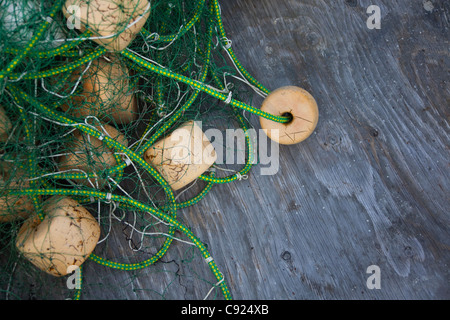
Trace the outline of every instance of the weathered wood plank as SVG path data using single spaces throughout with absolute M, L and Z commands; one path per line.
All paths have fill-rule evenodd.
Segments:
M 252 73 L 271 89 L 290 84 L 302 86 L 314 94 L 321 109 L 321 118 L 315 135 L 300 145 L 280 148 L 281 171 L 274 177 L 251 177 L 249 191 L 238 184 L 228 188 L 240 188 L 231 197 L 250 203 L 241 223 L 249 226 L 254 250 L 245 252 L 253 259 L 242 257 L 241 263 L 254 274 L 265 275 L 260 278 L 254 276 L 242 285 L 243 289 L 236 288 L 240 298 L 448 298 L 448 203 L 449 178 L 448 171 L 448 57 L 448 5 L 436 0 L 432 11 L 421 3 L 378 1 L 382 14 L 382 29 L 370 31 L 366 25 L 368 1 L 245 1 L 230 1 L 223 5 L 223 12 L 239 57 Z M 380 265 L 383 275 L 383 290 L 368 290 L 365 283 L 367 267 L 372 264 Z M 261 286 L 256 296 L 247 287 Z M 227 190 L 219 193 L 228 199 Z
M 254 167 L 247 180 L 217 186 L 197 205 L 179 211 L 180 217 L 208 247 L 225 278 L 235 299 L 449 299 L 449 178 L 449 49 L 449 3 L 443 0 L 428 1 L 345 0 L 333 1 L 301 0 L 230 0 L 221 2 L 225 26 L 239 59 L 249 72 L 270 89 L 286 85 L 297 85 L 311 92 L 319 103 L 320 117 L 316 132 L 305 142 L 292 146 L 280 146 L 279 171 L 274 175 L 261 175 L 261 166 Z M 84 296 L 88 299 L 202 299 L 216 282 L 197 250 L 188 244 L 176 241 L 161 262 L 141 271 L 123 272 L 89 263 L 85 267 L 86 278 Z M 157 250 L 153 243 L 135 256 L 123 234 L 138 241 L 126 228 L 116 228 L 117 237 L 111 234 L 109 248 L 117 248 L 106 255 L 116 261 L 141 261 Z M 381 269 L 381 289 L 370 290 L 366 285 L 366 268 L 375 264 Z M 367 9 L 372 3 L 381 7 L 381 30 L 367 29 Z M 249 116 L 255 128 L 259 128 L 258 118 Z M 217 289 L 209 297 L 222 298 Z M 261 99 L 256 97 L 253 104 L 260 105 Z

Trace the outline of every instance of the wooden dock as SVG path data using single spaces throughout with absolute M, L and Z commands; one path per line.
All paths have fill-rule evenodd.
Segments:
M 220 1 L 224 24 L 238 58 L 251 74 L 271 90 L 288 85 L 302 86 L 315 97 L 320 109 L 320 119 L 314 134 L 298 145 L 279 147 L 279 170 L 273 175 L 261 175 L 263 164 L 253 167 L 248 179 L 217 186 L 197 205 L 180 211 L 179 216 L 207 246 L 224 276 L 234 299 L 449 299 L 450 223 L 449 124 L 450 89 L 449 78 L 450 58 L 449 33 L 450 5 L 445 1 L 387 1 L 245 0 Z M 203 299 L 215 281 L 196 249 L 176 241 L 160 263 L 132 275 L 89 264 L 87 272 L 94 268 L 104 283 L 86 283 L 89 298 L 148 299 Z M 366 10 L 372 3 L 381 9 L 380 29 L 369 28 L 366 21 L 372 16 Z M 373 272 L 367 268 L 378 265 L 380 289 L 367 287 Z M 220 290 L 214 290 L 207 298 L 222 299 Z M 255 128 L 259 128 L 258 117 L 249 116 Z M 255 105 L 262 102 L 255 98 Z
M 279 168 L 275 174 L 262 174 L 263 164 L 255 165 L 247 179 L 214 186 L 207 196 L 195 206 L 179 210 L 179 217 L 207 247 L 224 277 L 233 298 L 246 300 L 361 299 L 450 299 L 449 269 L 450 257 L 449 145 L 450 67 L 450 3 L 444 0 L 421 1 L 351 0 L 221 0 L 224 24 L 238 59 L 251 74 L 270 90 L 289 85 L 303 87 L 315 97 L 320 109 L 319 123 L 314 133 L 305 141 L 297 145 L 279 146 Z M 193 245 L 175 240 L 165 256 L 151 267 L 131 272 L 110 269 L 91 262 L 86 263 L 83 299 L 224 299 L 219 289 L 212 289 L 217 281 Z M 129 249 L 128 242 L 117 242 L 117 251 L 108 253 L 109 257 L 133 262 L 143 260 Z M 376 20 L 369 20 L 374 13 L 366 11 L 372 4 L 380 8 L 380 28 L 370 28 Z M 257 116 L 247 114 L 255 128 L 260 128 Z M 263 100 L 256 97 L 252 103 L 258 107 Z

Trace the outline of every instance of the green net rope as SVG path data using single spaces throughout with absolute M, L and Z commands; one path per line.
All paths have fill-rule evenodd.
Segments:
M 218 0 L 197 0 L 151 1 L 149 17 L 132 42 L 124 49 L 113 54 L 93 40 L 97 35 L 89 29 L 81 30 L 67 28 L 67 21 L 62 12 L 64 1 L 13 0 L 0 0 L 0 41 L 1 60 L 0 81 L 0 105 L 4 110 L 5 116 L 0 125 L 8 137 L 0 141 L 1 156 L 0 161 L 8 167 L 12 164 L 26 173 L 22 176 L 3 171 L 2 197 L 28 197 L 40 220 L 45 220 L 43 201 L 52 196 L 68 196 L 87 206 L 115 203 L 123 210 L 148 214 L 169 226 L 159 248 L 150 258 L 131 263 L 116 262 L 95 251 L 89 256 L 89 260 L 110 268 L 128 271 L 144 269 L 154 264 L 167 254 L 177 232 L 181 232 L 200 252 L 201 257 L 206 261 L 215 279 L 214 287 L 219 289 L 225 299 L 232 299 L 226 281 L 204 243 L 177 217 L 178 210 L 192 206 L 205 198 L 215 184 L 222 184 L 238 180 L 249 173 L 254 162 L 254 147 L 249 136 L 245 137 L 246 163 L 231 175 L 220 176 L 212 169 L 197 177 L 205 184 L 196 194 L 180 202 L 168 183 L 159 172 L 144 160 L 143 155 L 158 140 L 168 136 L 173 130 L 188 120 L 197 120 L 213 124 L 217 114 L 229 123 L 233 122 L 245 131 L 251 127 L 243 111 L 278 122 L 285 123 L 291 118 L 266 113 L 243 100 L 250 94 L 247 88 L 235 86 L 231 92 L 229 79 L 225 81 L 227 75 L 239 76 L 258 94 L 265 96 L 271 92 L 249 74 L 238 60 L 225 31 Z M 103 113 L 100 118 L 90 97 L 82 96 L 80 80 L 84 73 L 95 69 L 93 65 L 103 59 L 117 61 L 129 71 L 126 81 L 127 96 L 131 91 L 138 100 L 141 109 L 132 122 L 124 124 L 114 119 L 115 108 Z M 89 170 L 59 170 L 56 160 L 59 155 L 72 152 L 66 144 L 74 130 L 99 140 L 114 152 L 115 164 L 101 169 L 94 163 Z M 15 249 L 13 243 L 23 220 L 1 222 L 2 255 L 13 254 Z M 0 280 L 1 291 L 9 297 L 17 295 L 11 285 L 15 268 L 23 260 L 5 261 Z M 129 140 L 127 145 L 98 129 L 104 122 L 118 129 Z M 82 180 L 99 181 L 99 177 L 107 182 L 107 190 L 92 185 L 81 185 L 75 182 Z M 137 188 L 128 193 L 120 186 L 123 181 L 132 181 Z M 88 111 L 84 114 L 68 112 L 74 105 Z M 73 298 L 80 300 L 82 289 L 76 289 Z M 17 182 L 22 179 L 19 189 L 9 181 Z M 149 200 L 149 193 L 160 196 Z M 79 283 L 84 282 L 80 272 Z M 120 92 L 125 88 L 112 88 Z M 143 175 L 150 180 L 144 182 Z M 129 171 L 131 162 L 134 170 Z

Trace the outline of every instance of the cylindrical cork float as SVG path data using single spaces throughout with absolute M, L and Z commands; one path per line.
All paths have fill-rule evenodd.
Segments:
M 10 194 L 10 190 L 18 190 L 28 188 L 30 187 L 30 185 L 26 171 L 16 166 L 15 162 L 0 161 L 0 223 L 13 221 L 26 218 L 35 211 L 32 199 L 26 195 L 14 195 Z
M 97 222 L 87 209 L 83 207 L 76 201 L 68 197 L 60 196 L 53 196 L 43 203 L 43 210 L 46 217 L 42 220 L 36 215 L 32 216 L 26 220 L 20 229 L 16 241 L 16 247 L 31 263 L 40 269 L 54 276 L 65 276 L 73 271 L 73 266 L 79 267 L 89 256 L 95 248 L 100 236 L 100 228 Z
M 175 130 L 167 137 L 158 141 L 145 152 L 144 159 L 155 168 L 175 191 L 180 189 L 192 182 L 209 169 L 217 159 L 217 155 L 213 146 L 198 124 L 192 120 L 183 124 Z
M 98 118 L 113 121 L 117 124 L 126 124 L 134 121 L 137 117 L 137 101 L 134 94 L 134 90 L 130 85 L 130 75 L 127 66 L 116 56 L 111 54 L 100 57 L 91 62 L 89 66 L 84 66 L 75 70 L 70 78 L 73 83 L 80 81 L 80 89 L 61 105 L 62 110 L 76 117 L 83 118 L 87 116 L 94 116 Z
M 62 171 L 71 170 L 75 172 L 80 170 L 88 174 L 93 172 L 99 176 L 105 170 L 106 170 L 118 164 L 114 155 L 114 149 L 109 148 L 104 141 L 77 130 L 73 134 L 73 139 L 67 144 L 66 149 L 67 153 L 61 156 L 59 163 L 59 169 Z M 125 136 L 112 126 L 106 124 L 96 126 L 97 130 L 107 136 L 124 146 L 128 146 L 128 141 Z M 88 187 L 103 188 L 107 182 L 105 178 L 98 177 L 96 178 L 87 178 L 73 180 Z
M 144 25 L 150 13 L 150 3 L 146 0 L 124 0 L 120 1 L 102 0 L 88 1 L 90 0 L 67 0 L 63 8 L 64 15 L 75 25 L 79 20 L 80 26 L 80 31 L 90 30 L 93 33 L 92 40 L 101 45 L 110 51 L 119 52 L 126 48 L 129 44 L 136 36 Z
M 8 138 L 10 130 L 11 130 L 12 126 L 12 124 L 5 111 L 3 107 L 1 105 L 0 108 L 0 142 L 6 142 Z

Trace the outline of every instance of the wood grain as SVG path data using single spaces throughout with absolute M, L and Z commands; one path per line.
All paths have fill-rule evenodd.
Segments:
M 425 6 L 423 1 L 351 0 L 326 1 L 322 0 L 221 0 L 224 25 L 238 58 L 251 74 L 271 90 L 288 85 L 296 85 L 309 91 L 316 98 L 320 113 L 319 123 L 313 135 L 299 145 L 279 147 L 279 171 L 274 175 L 261 175 L 263 165 L 255 166 L 246 180 L 215 186 L 207 196 L 195 206 L 180 210 L 179 216 L 207 246 L 228 283 L 233 299 L 449 299 L 449 234 L 449 96 L 449 2 L 444 0 L 433 0 Z M 134 272 L 117 271 L 91 263 L 86 265 L 85 299 L 202 299 L 216 281 L 194 247 L 176 240 L 163 260 L 150 268 Z M 139 261 L 158 249 L 150 247 L 142 257 L 130 252 L 128 244 L 116 240 L 112 233 L 107 256 L 118 261 Z M 373 3 L 381 8 L 381 30 L 371 30 L 365 25 L 369 15 L 365 11 Z M 366 269 L 372 265 L 380 266 L 381 273 L 381 289 L 368 289 Z M 215 290 L 208 298 L 222 299 L 219 291 Z M 249 116 L 255 128 L 259 128 L 258 117 Z M 256 96 L 253 103 L 257 107 L 263 101 Z M 123 228 L 118 235 L 129 234 L 129 230 Z
M 254 175 L 246 182 L 220 187 L 209 198 L 234 200 L 236 207 L 226 210 L 229 223 L 236 220 L 247 229 L 230 238 L 248 237 L 248 246 L 231 244 L 231 254 L 240 266 L 230 270 L 230 274 L 245 275 L 239 283 L 233 283 L 235 297 L 246 299 L 384 299 L 440 299 L 449 297 L 448 277 L 449 237 L 448 111 L 449 99 L 448 4 L 434 0 L 434 9 L 429 13 L 421 2 L 399 1 L 395 2 L 377 1 L 382 13 L 381 30 L 371 30 L 366 27 L 368 1 L 255 1 L 229 1 L 222 5 L 224 19 L 238 57 L 253 75 L 272 90 L 285 85 L 298 85 L 310 91 L 318 101 L 320 112 L 319 124 L 314 135 L 299 145 L 280 148 L 280 170 L 277 175 L 269 177 Z M 380 266 L 382 277 L 382 290 L 368 290 L 366 268 L 373 264 Z M 224 230 L 235 230 L 239 225 L 232 225 Z

